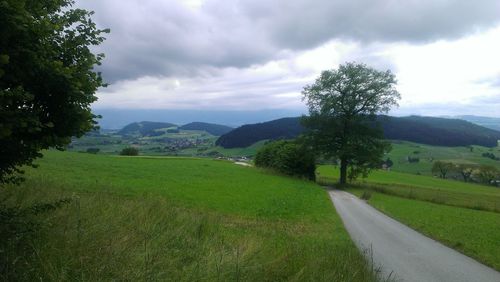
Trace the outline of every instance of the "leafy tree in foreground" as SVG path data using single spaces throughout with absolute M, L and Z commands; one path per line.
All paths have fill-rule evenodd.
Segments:
M 100 73 L 94 72 L 94 66 L 99 65 L 104 55 L 91 53 L 90 47 L 101 43 L 105 39 L 101 36 L 109 30 L 98 30 L 91 19 L 92 12 L 72 8 L 73 0 L 5 0 L 0 2 L 0 159 L 0 183 L 19 181 L 20 165 L 31 165 L 34 159 L 41 156 L 40 151 L 51 147 L 61 149 L 70 142 L 71 136 L 80 136 L 96 126 L 95 117 L 91 112 L 90 104 L 98 99 L 93 95 L 99 87 L 104 86 Z
M 396 81 L 395 76 L 389 71 L 378 71 L 363 64 L 347 63 L 334 70 L 323 71 L 314 84 L 306 86 L 303 91 L 303 98 L 306 102 L 309 109 L 309 117 L 303 117 L 303 124 L 308 130 L 309 138 L 317 151 L 328 158 L 334 158 L 340 161 L 340 184 L 345 184 L 349 170 L 351 180 L 359 174 L 366 175 L 371 168 L 379 165 L 385 152 L 390 149 L 390 144 L 383 140 L 383 132 L 376 123 L 375 118 L 377 114 L 388 112 L 392 106 L 396 106 L 401 94 L 395 89 Z

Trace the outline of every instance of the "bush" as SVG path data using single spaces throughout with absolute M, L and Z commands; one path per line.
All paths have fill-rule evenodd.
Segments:
M 483 165 L 478 168 L 478 169 L 474 171 L 473 175 L 475 179 L 481 183 L 492 185 L 496 186 L 497 182 L 496 181 L 500 176 L 500 172 L 496 167 L 488 165 Z
M 120 155 L 129 156 L 137 156 L 139 154 L 139 150 L 137 148 L 133 147 L 127 147 L 121 150 Z
M 87 148 L 86 152 L 92 154 L 96 154 L 101 150 L 98 148 Z
M 410 163 L 417 163 L 421 160 L 417 157 L 415 157 L 407 156 L 407 161 Z
M 483 152 L 482 157 L 488 158 L 494 160 L 498 160 L 496 161 L 500 160 L 500 157 L 495 156 L 493 153 L 487 152 L 485 153 L 484 154 Z
M 257 153 L 255 157 L 255 165 L 259 167 L 266 167 L 288 175 L 303 177 L 307 178 L 311 180 L 315 180 L 315 172 L 316 168 L 315 159 L 313 152 L 303 145 L 293 141 L 286 141 L 282 140 L 269 143 L 263 146 Z
M 368 190 L 364 190 L 360 198 L 366 201 L 368 201 L 372 196 L 372 192 Z

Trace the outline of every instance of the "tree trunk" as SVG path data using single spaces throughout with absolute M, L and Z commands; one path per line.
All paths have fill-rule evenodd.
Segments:
M 347 160 L 343 158 L 342 160 L 341 158 L 340 171 L 340 179 L 339 184 L 341 185 L 345 185 L 347 181 Z

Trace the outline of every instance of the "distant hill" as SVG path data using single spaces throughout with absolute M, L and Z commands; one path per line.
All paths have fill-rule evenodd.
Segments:
M 396 117 L 382 116 L 378 118 L 384 130 L 384 134 L 387 139 L 410 141 L 413 142 L 431 145 L 446 146 L 458 146 L 479 145 L 489 147 L 496 147 L 500 138 L 500 132 L 459 119 L 454 119 L 431 117 L 414 116 L 404 117 Z
M 384 130 L 384 134 L 387 139 L 408 141 L 425 144 L 443 146 L 457 146 L 480 145 L 490 147 L 497 146 L 497 142 L 500 138 L 500 132 L 490 129 L 459 119 L 453 119 L 417 116 L 401 117 L 379 116 L 378 120 L 381 124 Z M 215 144 L 227 148 L 246 147 L 258 141 L 268 139 L 281 139 L 294 138 L 305 130 L 300 123 L 300 118 L 286 118 L 263 123 L 242 126 L 220 137 Z
M 282 138 L 287 139 L 294 138 L 303 132 L 304 128 L 300 124 L 299 116 L 294 118 L 284 118 L 262 123 L 244 125 L 235 129 L 228 133 L 223 135 L 216 141 L 216 145 L 226 148 L 238 148 L 247 147 L 256 142 L 268 139 L 278 139 Z
M 233 128 L 228 126 L 223 125 L 215 124 L 200 122 L 193 122 L 182 126 L 178 129 L 185 130 L 196 130 L 205 131 L 215 136 L 220 136 L 225 134 L 233 130 Z
M 470 115 L 463 115 L 459 116 L 452 117 L 468 121 L 482 126 L 488 128 L 500 131 L 500 118 L 486 117 Z
M 129 124 L 124 127 L 119 131 L 118 130 L 118 134 L 123 135 L 129 135 L 154 136 L 157 134 L 154 130 L 165 128 L 173 127 L 177 127 L 177 125 L 169 123 L 161 122 L 140 121 L 142 122 L 136 122 Z

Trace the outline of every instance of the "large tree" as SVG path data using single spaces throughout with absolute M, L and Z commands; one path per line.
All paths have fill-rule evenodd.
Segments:
M 103 54 L 94 54 L 90 46 L 99 45 L 104 39 L 102 34 L 109 31 L 98 29 L 91 19 L 92 12 L 72 8 L 74 2 L 70 0 L 2 0 L 0 6 L 0 182 L 13 182 L 19 179 L 17 173 L 21 165 L 30 165 L 34 159 L 41 156 L 40 151 L 49 147 L 62 148 L 70 142 L 71 136 L 80 136 L 95 127 L 95 115 L 91 114 L 90 104 L 98 99 L 94 94 L 99 87 L 103 86 L 101 75 L 93 69 L 103 58 Z
M 370 168 L 380 165 L 383 156 L 390 148 L 390 143 L 383 140 L 383 133 L 376 121 L 377 114 L 387 113 L 392 106 L 396 106 L 400 96 L 395 87 L 396 81 L 394 74 L 389 71 L 379 71 L 363 64 L 347 63 L 336 69 L 323 71 L 313 84 L 306 86 L 302 93 L 309 109 L 309 116 L 303 118 L 303 123 L 308 130 L 309 139 L 318 152 L 329 158 L 334 158 L 340 162 L 340 184 L 345 185 L 349 171 L 352 178 L 361 173 L 366 174 Z

